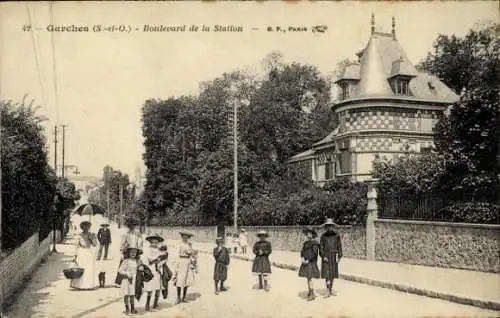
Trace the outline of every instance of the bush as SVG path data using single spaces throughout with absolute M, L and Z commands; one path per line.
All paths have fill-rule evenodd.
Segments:
M 449 216 L 453 222 L 473 223 L 482 224 L 500 224 L 500 206 L 484 202 L 456 202 L 446 207 L 439 211 L 439 214 Z

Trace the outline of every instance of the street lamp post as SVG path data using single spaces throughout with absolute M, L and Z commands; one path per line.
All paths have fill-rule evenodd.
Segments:
M 233 183 L 234 188 L 233 192 L 234 196 L 233 201 L 233 210 L 234 228 L 234 232 L 237 233 L 238 225 L 237 226 L 238 218 L 238 150 L 237 152 L 238 146 L 238 118 L 237 114 L 238 110 L 238 106 L 236 100 L 233 100 L 233 155 L 234 163 L 233 161 L 234 185 Z M 234 98 L 234 95 L 231 97 Z

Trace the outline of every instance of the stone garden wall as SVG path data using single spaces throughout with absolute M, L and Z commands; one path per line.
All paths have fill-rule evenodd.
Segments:
M 375 221 L 376 238 L 375 243 L 375 260 L 413 264 L 464 269 L 500 273 L 500 225 L 490 225 L 454 223 L 395 220 L 379 220 Z

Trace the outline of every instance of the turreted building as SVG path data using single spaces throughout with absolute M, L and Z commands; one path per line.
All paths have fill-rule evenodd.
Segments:
M 310 149 L 291 158 L 290 163 L 302 166 L 311 179 L 321 185 L 330 180 L 341 178 L 362 181 L 370 177 L 373 161 L 376 155 L 397 161 L 400 156 L 409 152 L 420 153 L 432 149 L 434 135 L 433 128 L 449 106 L 458 99 L 457 95 L 436 77 L 416 70 L 397 40 L 394 17 L 392 23 L 392 33 L 376 32 L 374 18 L 372 14 L 371 36 L 365 48 L 357 54 L 359 62 L 347 66 L 342 76 L 335 82 L 339 90 L 338 99 L 332 107 L 337 117 L 338 127 L 323 139 L 314 144 Z

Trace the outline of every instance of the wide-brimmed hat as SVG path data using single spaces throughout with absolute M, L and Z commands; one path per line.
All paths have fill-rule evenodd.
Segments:
M 257 235 L 258 236 L 262 236 L 267 237 L 270 235 L 264 230 L 260 230 L 262 231 L 257 232 L 256 236 Z
M 226 240 L 222 237 L 217 237 L 216 239 L 216 243 L 219 242 L 223 242 Z
M 100 227 L 107 227 L 110 225 L 106 223 L 104 223 L 100 225 L 102 226 Z
M 141 249 L 136 248 L 132 247 L 129 247 L 124 250 L 124 254 L 128 254 L 129 253 L 133 250 L 137 251 L 137 255 L 141 255 L 143 253 Z
M 247 231 L 244 229 L 240 229 L 240 232 L 245 233 Z
M 312 227 L 307 227 L 303 229 L 303 233 L 305 234 L 310 233 L 312 233 L 315 238 L 317 235 L 317 234 L 316 230 Z
M 195 235 L 191 232 L 185 230 L 181 230 L 180 232 L 179 230 L 179 234 L 182 236 L 186 236 L 191 237 Z
M 155 234 L 148 236 L 145 238 L 149 243 L 152 240 L 157 240 L 158 242 L 162 242 L 165 240 L 158 234 Z
M 90 221 L 82 221 L 80 224 L 80 228 L 82 229 L 84 229 L 82 228 L 86 226 L 91 227 L 91 225 L 92 225 Z
M 334 221 L 333 223 L 333 219 L 329 218 L 327 218 L 325 223 L 321 226 L 323 227 L 328 226 L 338 226 Z

